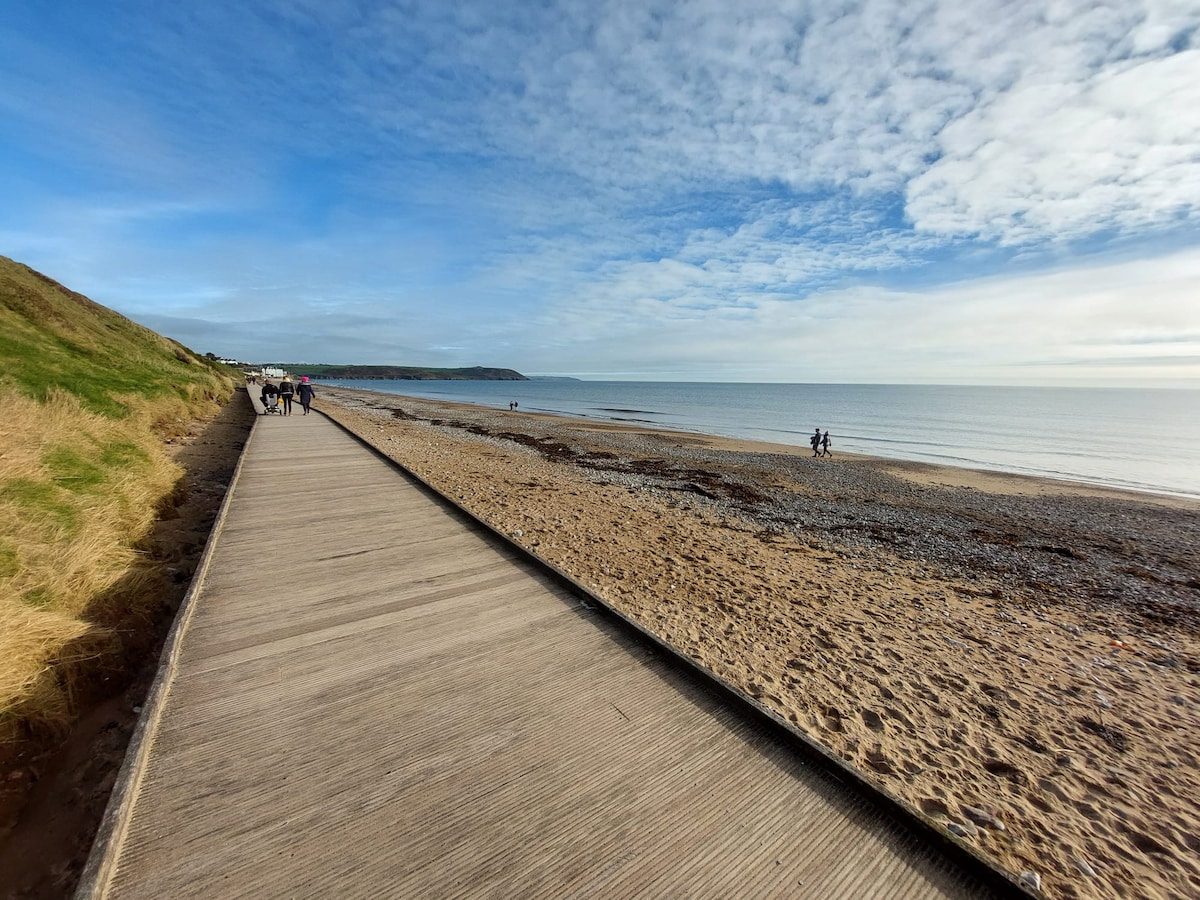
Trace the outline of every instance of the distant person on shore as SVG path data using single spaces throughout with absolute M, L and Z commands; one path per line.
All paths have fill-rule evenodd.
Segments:
M 264 415 L 276 401 L 279 395 L 279 389 L 269 378 L 264 381 L 261 392 L 261 398 L 264 408 Z
M 812 448 L 814 457 L 818 457 L 820 454 L 821 436 L 821 432 L 818 427 L 810 439 L 810 444 Z
M 279 386 L 280 397 L 283 405 L 282 411 L 283 415 L 292 415 L 292 403 L 295 391 L 295 386 L 291 381 L 289 377 L 285 376 Z
M 303 410 L 303 415 L 309 415 L 311 403 L 315 396 L 315 392 L 308 376 L 303 376 L 297 388 L 300 403 Z
M 827 428 L 821 440 L 822 456 L 832 456 L 830 449 L 830 438 L 828 429 Z

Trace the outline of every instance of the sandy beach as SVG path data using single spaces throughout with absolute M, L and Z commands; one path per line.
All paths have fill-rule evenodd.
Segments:
M 1049 897 L 1200 897 L 1200 504 L 1056 482 L 859 457 L 812 458 L 807 448 L 745 442 L 319 387 L 318 407 L 451 498 L 853 765 L 889 792 L 1014 873 L 1027 873 Z

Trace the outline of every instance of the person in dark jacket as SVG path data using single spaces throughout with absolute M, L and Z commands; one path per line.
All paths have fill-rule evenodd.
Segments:
M 303 409 L 303 415 L 309 415 L 311 403 L 315 396 L 315 392 L 308 376 L 304 376 L 297 388 L 300 403 Z
M 295 392 L 295 386 L 291 381 L 289 377 L 285 376 L 279 386 L 280 398 L 282 402 L 282 411 L 284 415 L 292 415 L 292 403 Z
M 265 415 L 277 401 L 279 394 L 279 388 L 271 381 L 267 379 L 262 386 L 261 397 Z

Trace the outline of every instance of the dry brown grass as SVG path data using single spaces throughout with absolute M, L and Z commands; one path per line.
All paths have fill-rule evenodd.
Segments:
M 74 395 L 53 390 L 43 403 L 26 396 L 12 386 L 0 383 L 0 402 L 6 413 L 0 424 L 0 740 L 11 739 L 21 726 L 41 730 L 66 721 L 71 711 L 72 675 L 81 659 L 104 654 L 114 639 L 98 622 L 113 622 L 154 601 L 155 578 L 146 576 L 147 561 L 140 548 L 183 472 L 164 452 L 163 434 L 185 429 L 195 414 L 213 410 L 211 385 L 180 392 L 193 395 L 190 403 L 179 395 L 152 398 L 122 397 L 131 414 L 117 420 L 87 411 Z

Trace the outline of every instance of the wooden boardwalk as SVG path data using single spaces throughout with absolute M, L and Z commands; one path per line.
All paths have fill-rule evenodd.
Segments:
M 441 502 L 321 415 L 302 416 L 259 418 L 200 572 L 182 612 L 79 893 L 82 897 L 712 897 L 908 898 L 990 896 L 996 886 L 812 763 L 767 726 L 608 618 L 515 549 Z

